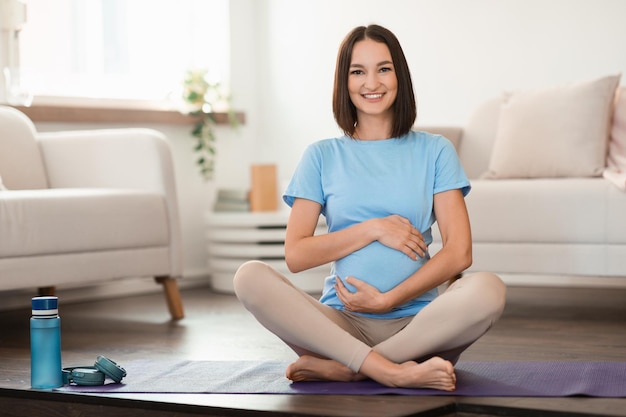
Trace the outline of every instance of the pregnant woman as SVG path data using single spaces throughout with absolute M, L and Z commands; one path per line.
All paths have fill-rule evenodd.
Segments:
M 306 149 L 283 196 L 291 210 L 285 237 L 285 258 L 290 271 L 297 272 L 329 263 L 333 266 L 318 300 L 301 290 L 281 274 L 263 262 L 250 260 L 239 268 L 234 278 L 235 292 L 242 303 L 262 324 L 291 347 L 300 357 L 286 369 L 286 376 L 293 381 L 323 380 L 351 381 L 369 378 L 390 387 L 425 388 L 454 391 L 456 382 L 454 365 L 462 352 L 486 332 L 500 316 L 504 307 L 506 289 L 500 278 L 489 272 L 467 274 L 455 280 L 472 263 L 470 223 L 464 200 L 471 187 L 452 144 L 442 136 L 411 130 L 416 118 L 416 104 L 409 69 L 401 46 L 393 33 L 377 24 L 353 29 L 343 41 L 338 52 L 333 95 L 333 113 L 344 136 L 315 142 Z M 431 228 L 436 221 L 442 237 L 443 248 L 431 258 L 428 247 L 432 241 Z M 329 233 L 314 235 L 320 214 L 325 216 Z M 440 295 L 437 288 L 452 281 Z

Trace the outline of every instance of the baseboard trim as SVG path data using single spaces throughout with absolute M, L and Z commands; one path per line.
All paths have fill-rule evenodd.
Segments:
M 86 287 L 61 287 L 57 289 L 57 294 L 63 304 L 137 295 L 161 292 L 163 288 L 151 278 L 130 278 L 128 279 L 106 282 Z M 501 274 L 503 281 L 509 286 L 554 287 L 609 288 L 626 288 L 626 277 L 598 277 L 576 276 L 509 274 Z M 232 289 L 225 283 L 220 282 L 218 276 L 214 280 L 203 270 L 187 272 L 184 278 L 179 280 L 179 288 L 184 289 L 202 287 L 210 287 L 219 292 L 232 293 Z M 0 291 L 0 311 L 30 308 L 30 299 L 36 295 L 36 289 Z
M 65 304 L 79 302 L 83 302 L 89 300 L 98 300 L 129 296 L 162 292 L 162 286 L 155 282 L 154 278 L 145 277 L 141 278 L 128 278 L 121 280 L 110 281 L 88 286 L 78 287 L 61 287 L 57 288 L 57 294 L 61 304 Z M 36 295 L 36 289 L 20 290 L 4 291 L 0 292 L 0 311 L 12 310 L 24 308 L 30 308 L 31 298 Z M 189 273 L 179 280 L 179 288 L 184 289 L 210 286 L 210 276 L 203 271 Z
M 522 274 L 503 273 L 499 274 L 502 279 L 507 285 L 512 286 L 552 287 L 567 287 L 590 288 L 626 288 L 626 277 L 588 276 L 552 275 Z

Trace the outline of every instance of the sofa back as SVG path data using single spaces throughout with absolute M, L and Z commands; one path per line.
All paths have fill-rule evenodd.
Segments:
M 608 167 L 615 171 L 619 172 L 623 178 L 626 174 L 626 86 L 617 88 L 615 104 L 615 112 L 613 116 L 611 132 L 611 137 L 609 144 L 607 163 Z
M 505 96 L 504 95 L 490 99 L 484 102 L 478 107 L 474 111 L 464 129 L 458 147 L 459 156 L 466 172 L 470 179 L 475 179 L 479 177 L 488 170 L 492 150 L 495 140 L 500 108 Z
M 38 189 L 49 188 L 40 148 L 36 139 L 35 127 L 29 118 L 21 112 L 11 107 L 5 106 L 0 106 L 0 175 L 3 185 L 8 189 Z

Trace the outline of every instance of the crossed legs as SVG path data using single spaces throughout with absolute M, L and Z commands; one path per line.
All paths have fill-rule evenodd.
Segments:
M 260 323 L 287 343 L 301 357 L 287 368 L 287 377 L 295 381 L 320 379 L 346 381 L 368 377 L 388 386 L 429 388 L 453 390 L 455 385 L 454 367 L 450 361 L 437 355 L 443 352 L 452 352 L 450 359 L 454 360 L 461 352 L 488 330 L 503 311 L 505 288 L 498 276 L 486 273 L 476 274 L 459 279 L 444 293 L 426 307 L 402 329 L 378 344 L 371 346 L 364 341 L 359 329 L 341 312 L 322 304 L 296 287 L 282 275 L 261 261 L 250 261 L 240 267 L 234 278 L 235 292 L 244 305 Z M 430 358 L 421 362 L 415 360 L 421 358 Z

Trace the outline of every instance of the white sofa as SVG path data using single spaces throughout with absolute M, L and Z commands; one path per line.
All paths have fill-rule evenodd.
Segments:
M 553 156 L 542 154 L 549 145 L 537 147 L 530 156 L 519 150 L 496 162 L 495 146 L 502 146 L 504 126 L 503 117 L 511 117 L 515 110 L 506 108 L 511 99 L 510 93 L 490 100 L 478 106 L 465 127 L 423 128 L 447 136 L 457 147 L 461 160 L 472 183 L 472 190 L 466 200 L 472 228 L 474 261 L 470 270 L 487 270 L 501 274 L 507 282 L 521 284 L 578 284 L 625 285 L 626 281 L 626 149 L 626 86 L 612 90 L 606 91 L 614 91 L 608 111 L 607 127 L 597 150 L 583 150 L 579 156 L 567 156 L 564 166 L 583 166 L 590 152 L 599 152 L 603 158 L 601 167 L 586 175 L 577 172 L 568 177 L 567 172 L 548 175 L 537 168 L 538 173 L 507 174 L 493 179 L 493 167 L 519 164 L 524 168 L 538 161 L 552 169 L 559 161 L 552 161 Z M 583 106 L 570 115 L 579 121 L 593 113 L 597 117 L 603 117 L 600 112 L 592 113 Z M 431 254 L 441 248 L 441 240 L 437 228 L 433 227 L 433 242 Z M 534 90 L 535 99 L 544 100 L 557 90 Z M 524 136 L 525 126 L 516 126 L 520 139 L 532 142 L 537 138 Z M 531 122 L 548 124 L 552 123 L 534 114 Z M 587 145 L 571 142 L 566 148 L 575 147 L 574 152 Z M 568 130 L 562 125 L 569 123 L 567 117 L 563 117 L 557 129 Z M 528 108 L 538 111 L 534 102 L 530 99 Z M 574 134 L 581 130 L 581 126 L 573 126 Z M 583 120 L 585 129 L 593 123 Z M 557 111 L 570 111 L 564 108 Z
M 103 281 L 116 280 L 124 286 L 123 278 L 153 277 L 163 285 L 170 313 L 173 319 L 181 319 L 184 314 L 177 283 L 182 274 L 182 249 L 172 159 L 169 147 L 163 135 L 156 131 L 147 129 L 121 129 L 42 133 L 37 133 L 33 124 L 24 114 L 11 107 L 0 106 L 0 251 L 0 291 L 32 288 L 42 294 L 53 294 L 57 286 L 84 286 Z

